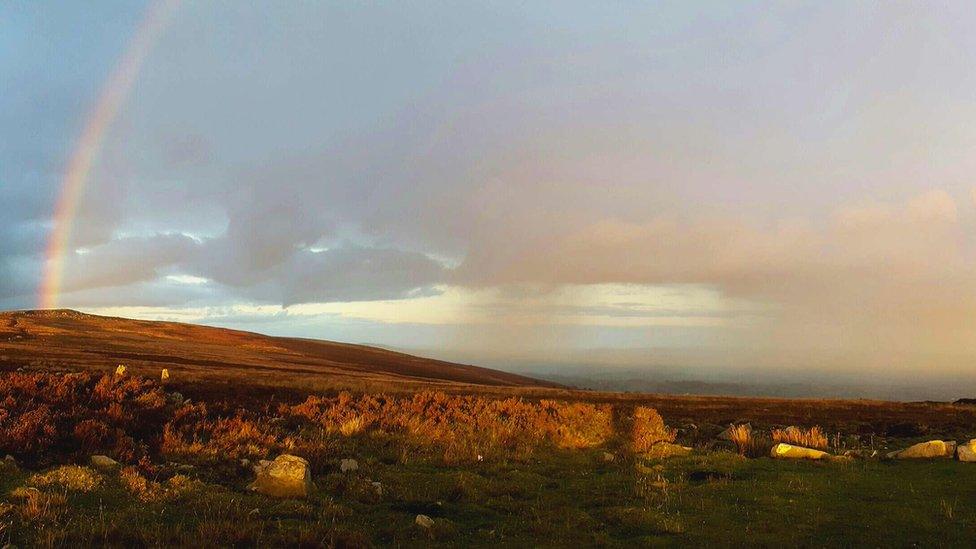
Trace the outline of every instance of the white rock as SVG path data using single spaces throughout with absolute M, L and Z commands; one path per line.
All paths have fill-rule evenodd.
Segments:
M 832 456 L 826 452 L 814 449 L 782 443 L 778 443 L 772 447 L 770 453 L 771 457 L 781 459 L 810 459 L 815 460 L 824 459 L 828 459 Z
M 976 439 L 971 439 L 968 443 L 957 446 L 957 456 L 960 462 L 976 462 Z
M 253 490 L 263 494 L 275 497 L 307 497 L 313 488 L 311 470 L 307 461 L 303 458 L 291 455 L 284 454 L 279 456 L 267 466 L 258 469 L 261 465 L 255 467 L 257 477 L 250 487 Z
M 340 465 L 340 469 L 342 473 L 357 471 L 359 467 L 358 462 L 354 459 L 342 459 Z
M 103 455 L 92 455 L 90 458 L 90 463 L 94 468 L 99 469 L 111 469 L 119 466 L 117 461 L 107 456 Z
M 890 452 L 887 456 L 888 458 L 901 459 L 934 458 L 947 457 L 951 457 L 955 452 L 956 443 L 939 440 L 933 440 L 927 442 L 919 443 L 899 451 Z
M 428 530 L 434 527 L 434 523 L 433 519 L 426 515 L 418 514 L 415 520 L 415 524 L 423 528 Z

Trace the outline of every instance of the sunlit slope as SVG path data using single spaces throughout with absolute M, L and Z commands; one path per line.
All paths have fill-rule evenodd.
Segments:
M 500 386 L 553 386 L 548 383 L 521 376 L 480 367 L 450 363 L 367 346 L 315 340 L 273 337 L 247 332 L 182 323 L 147 321 L 90 315 L 68 310 L 0 312 L 0 367 L 11 369 L 20 367 L 77 370 L 111 370 L 121 363 L 139 375 L 158 376 L 162 368 L 169 369 L 174 381 L 207 380 L 300 388 L 326 387 L 331 381 L 457 384 Z

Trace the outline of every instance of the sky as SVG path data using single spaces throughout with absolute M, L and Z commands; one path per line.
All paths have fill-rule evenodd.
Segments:
M 99 139 L 72 219 L 57 219 L 56 207 L 84 131 L 153 9 L 164 1 L 37 2 L 13 0 L 0 3 L 0 309 L 37 308 L 51 239 L 59 224 L 71 223 L 58 305 L 103 314 L 192 321 L 277 334 L 370 343 L 495 366 L 591 362 L 602 367 L 666 365 L 707 377 L 947 380 L 976 381 L 976 34 L 976 7 L 970 2 L 488 2 L 173 2 Z

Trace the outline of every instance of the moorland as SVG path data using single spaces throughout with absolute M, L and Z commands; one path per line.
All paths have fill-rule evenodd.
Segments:
M 201 326 L 98 317 L 70 311 L 6 312 L 0 319 L 0 454 L 8 456 L 0 465 L 0 542 L 24 546 L 106 545 L 127 546 L 480 546 L 788 545 L 966 546 L 976 525 L 976 465 L 945 457 L 926 459 L 886 459 L 887 453 L 930 438 L 964 442 L 976 436 L 976 406 L 964 403 L 901 403 L 861 400 L 803 400 L 595 393 L 481 368 L 431 360 L 363 346 L 270 337 Z M 298 456 L 307 464 L 308 488 L 299 496 L 277 497 L 252 489 L 255 479 L 280 455 Z M 825 450 L 832 459 L 786 460 L 768 457 L 775 442 L 788 442 Z

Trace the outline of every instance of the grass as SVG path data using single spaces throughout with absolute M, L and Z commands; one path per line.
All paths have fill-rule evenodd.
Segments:
M 288 546 L 366 547 L 371 546 L 629 546 L 774 545 L 965 546 L 976 526 L 976 466 L 949 460 L 893 462 L 864 459 L 848 463 L 793 462 L 766 458 L 773 439 L 829 445 L 820 428 L 782 430 L 733 428 L 731 438 L 742 454 L 718 449 L 713 439 L 721 426 L 670 429 L 655 408 L 596 402 L 574 402 L 422 392 L 413 395 L 341 394 L 247 409 L 227 400 L 186 403 L 154 382 L 126 376 L 6 374 L 0 378 L 0 451 L 13 453 L 25 466 L 22 470 L 0 460 L 0 542 L 24 546 L 172 546 L 208 544 L 243 547 Z M 317 487 L 307 500 L 276 500 L 246 490 L 253 476 L 246 460 L 271 458 L 285 451 L 309 460 Z M 697 454 L 654 460 L 643 452 L 663 441 L 697 445 Z M 123 462 L 117 471 L 98 473 L 81 466 L 91 454 L 105 452 Z M 874 435 L 849 441 L 854 450 L 874 450 Z M 360 463 L 357 473 L 339 473 L 342 458 L 354 458 Z M 434 519 L 433 529 L 425 530 L 413 523 L 419 513 Z M 915 439 L 888 441 L 903 447 Z M 838 435 L 830 450 L 842 449 Z
M 44 488 L 43 496 L 20 502 L 7 497 L 10 508 L 0 516 L 0 539 L 20 545 L 193 545 L 203 538 L 229 546 L 359 546 L 382 545 L 421 546 L 630 546 L 771 545 L 966 546 L 976 525 L 976 480 L 970 465 L 951 461 L 915 462 L 799 463 L 760 459 L 751 460 L 723 452 L 652 462 L 603 463 L 595 451 L 557 450 L 541 460 L 524 463 L 500 462 L 446 466 L 426 463 L 390 464 L 364 457 L 357 475 L 329 472 L 316 479 L 318 489 L 308 501 L 276 500 L 241 491 L 237 485 L 200 484 L 169 498 L 144 498 L 127 486 L 124 475 L 108 473 L 98 487 L 89 492 Z M 26 473 L 3 474 L 4 494 L 27 480 Z M 434 518 L 435 528 L 429 533 L 412 524 L 420 512 Z M 383 483 L 382 498 L 365 488 L 370 480 Z

